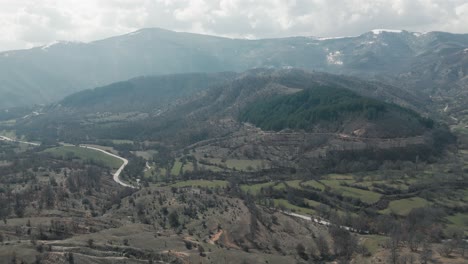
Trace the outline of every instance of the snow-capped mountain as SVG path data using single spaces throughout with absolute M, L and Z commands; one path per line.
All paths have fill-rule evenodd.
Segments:
M 468 35 L 454 34 L 439 32 L 418 33 L 399 30 L 376 29 L 358 36 L 333 38 L 299 37 L 255 40 L 233 39 L 187 33 L 183 33 L 154 28 L 141 30 L 128 34 L 88 43 L 58 42 L 44 46 L 27 50 L 0 52 L 0 108 L 37 103 L 45 103 L 60 99 L 74 92 L 138 76 L 168 73 L 197 72 L 242 71 L 253 68 L 302 68 L 311 70 L 376 78 L 393 82 L 415 89 L 421 89 L 429 94 L 444 89 L 448 86 L 467 86 L 468 46 Z

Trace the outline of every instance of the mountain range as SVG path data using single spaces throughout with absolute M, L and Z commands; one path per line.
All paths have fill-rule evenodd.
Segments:
M 468 36 L 439 32 L 422 33 L 394 30 L 375 30 L 355 37 L 333 38 L 297 37 L 277 39 L 249 40 L 232 39 L 154 29 L 144 29 L 133 33 L 90 43 L 59 42 L 33 49 L 0 53 L 0 245 L 0 263 L 255 263 L 409 263 L 419 258 L 421 263 L 465 263 L 468 214 L 468 132 L 467 86 Z
M 3 96 L 0 99 L 0 108 L 51 103 L 75 92 L 141 76 L 160 74 L 195 72 L 215 72 L 226 71 L 239 72 L 254 68 L 301 68 L 309 70 L 369 78 L 401 87 L 417 96 L 465 96 L 468 83 L 468 34 L 454 34 L 442 32 L 417 33 L 404 31 L 374 30 L 355 37 L 332 38 L 298 37 L 253 40 L 224 38 L 197 34 L 176 32 L 155 28 L 141 30 L 128 34 L 88 43 L 60 42 L 26 50 L 9 51 L 0 53 L 0 91 Z

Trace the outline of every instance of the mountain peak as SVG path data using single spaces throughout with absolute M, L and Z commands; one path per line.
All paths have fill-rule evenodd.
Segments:
M 156 27 L 150 27 L 148 28 L 142 28 L 132 32 L 131 32 L 126 35 L 135 35 L 148 32 L 176 32 L 174 31 L 162 28 Z

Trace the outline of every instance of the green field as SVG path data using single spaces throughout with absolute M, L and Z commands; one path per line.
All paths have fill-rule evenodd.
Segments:
M 225 170 L 221 168 L 216 166 L 201 164 L 199 162 L 198 167 L 201 170 L 216 172 L 221 172 Z
M 465 214 L 459 213 L 454 215 L 446 217 L 446 218 L 449 222 L 448 225 L 449 227 L 453 227 L 464 230 L 465 234 L 468 234 L 468 214 Z
M 190 172 L 194 171 L 194 167 L 192 162 L 188 162 L 184 165 L 183 166 L 183 171 L 186 172 Z
M 274 199 L 275 208 L 276 207 L 283 207 L 294 212 L 302 214 L 313 215 L 317 213 L 314 210 L 307 208 L 300 207 L 292 204 L 287 201 L 288 200 L 282 199 Z
M 114 139 L 113 141 L 112 139 L 113 144 L 132 144 L 135 142 L 131 140 L 118 140 Z
M 319 190 L 324 191 L 325 189 L 325 185 L 315 180 L 308 180 L 310 181 L 303 182 L 302 185 L 305 186 L 311 187 Z
M 228 168 L 247 171 L 252 170 L 257 170 L 257 168 L 261 167 L 263 161 L 261 160 L 245 160 L 228 159 L 225 163 Z
M 346 181 L 350 180 L 354 180 L 354 177 L 352 175 L 344 174 L 329 174 L 325 176 L 325 179 L 332 180 L 342 180 Z
M 354 180 L 333 180 L 335 179 L 330 180 L 326 179 L 328 180 L 320 180 L 319 182 L 325 185 L 326 186 L 330 187 L 332 189 L 338 189 L 341 187 L 345 187 L 347 186 L 342 186 L 342 184 L 353 184 L 354 182 Z
M 56 147 L 44 150 L 45 153 L 49 153 L 55 157 L 59 157 L 63 159 L 69 158 L 85 160 L 91 160 L 95 162 L 99 163 L 110 168 L 117 169 L 121 166 L 123 162 L 119 159 L 110 156 L 98 151 L 74 146 L 59 146 L 61 147 Z
M 175 161 L 170 173 L 172 174 L 170 175 L 178 176 L 180 173 L 180 171 L 183 165 L 182 162 L 181 162 L 177 160 L 178 161 Z
M 460 150 L 460 153 L 464 161 L 464 167 L 462 168 L 467 169 L 468 169 L 468 150 Z
M 245 192 L 248 192 L 252 194 L 258 194 L 262 188 L 267 188 L 267 187 L 275 185 L 275 183 L 273 182 L 268 182 L 264 183 L 251 185 L 241 185 L 241 190 Z
M 282 182 L 277 184 L 273 187 L 273 189 L 278 190 L 284 190 L 286 189 L 286 185 Z
M 16 120 L 14 119 L 10 120 L 0 121 L 0 125 L 7 126 L 11 127 L 12 126 L 16 124 Z
M 317 207 L 321 205 L 321 203 L 313 200 L 305 199 L 304 200 L 304 201 L 307 205 L 316 209 Z
M 429 206 L 431 203 L 424 199 L 419 197 L 412 197 L 414 198 L 403 199 L 399 200 L 391 201 L 387 209 L 380 211 L 382 213 L 386 214 L 393 213 L 401 216 L 405 216 L 408 215 L 411 210 L 415 208 L 419 208 Z
M 215 180 L 211 181 L 205 180 L 190 180 L 186 181 L 182 181 L 171 185 L 173 187 L 179 187 L 177 188 L 185 187 L 205 187 L 212 188 L 219 187 L 223 188 L 227 186 L 228 184 L 228 182 L 227 181 Z
M 180 160 L 176 160 L 170 171 L 170 174 L 174 176 L 179 176 L 182 168 L 183 173 L 184 172 L 194 171 L 193 164 L 190 162 L 183 164 Z M 153 167 L 149 170 L 145 171 L 145 173 L 144 174 L 146 178 L 150 178 L 153 177 L 153 172 L 156 178 L 161 181 L 161 177 L 157 177 L 157 176 L 161 176 L 166 175 L 166 169 L 164 168 L 157 168 L 155 164 L 153 164 L 149 166 Z M 208 170 L 205 165 L 199 165 L 200 170 L 201 169 L 206 169 Z M 155 171 L 160 171 L 158 172 Z
M 448 197 L 441 195 L 436 198 L 438 199 L 434 201 L 434 205 L 435 204 L 442 207 L 453 207 L 451 208 L 458 207 L 462 207 L 466 206 L 467 202 L 466 200 L 460 197 L 453 196 L 449 197 Z M 462 192 L 460 192 L 454 191 L 450 193 L 452 194 L 459 195 L 464 193 Z M 468 197 L 468 196 L 464 196 L 467 197 Z
M 300 183 L 303 181 L 299 180 L 293 180 L 291 181 L 286 181 L 286 183 L 289 187 L 297 189 L 302 189 L 302 186 L 301 188 Z
M 375 181 L 365 181 L 357 183 L 353 183 L 355 184 L 353 185 L 366 187 L 371 188 L 373 188 L 373 185 L 376 184 L 382 184 L 396 189 L 403 190 L 408 190 L 408 185 L 401 181 L 395 181 L 391 183 L 388 181 L 379 180 Z
M 388 238 L 389 237 L 377 235 L 362 235 L 361 237 L 363 241 L 362 244 L 363 245 L 373 254 L 377 253 L 378 250 L 387 242 Z
M 255 171 L 259 169 L 263 166 L 268 167 L 268 162 L 267 162 L 263 160 L 255 160 L 233 159 L 228 159 L 224 161 L 222 159 L 218 158 L 207 158 L 209 159 L 205 159 L 210 163 L 214 164 L 221 167 L 225 167 L 232 170 L 251 171 Z
M 378 193 L 351 187 L 343 186 L 340 184 L 343 182 L 351 183 L 355 181 L 351 180 L 321 180 L 320 182 L 329 187 L 330 187 L 333 192 L 339 193 L 344 196 L 359 199 L 363 202 L 370 204 L 374 203 L 380 200 L 380 199 L 382 195 Z
M 0 131 L 0 135 L 5 136 L 11 138 L 16 138 L 16 133 L 14 131 L 8 130 L 9 131 L 5 130 L 1 130 L 3 131 Z
M 132 153 L 139 157 L 141 157 L 145 159 L 146 160 L 150 160 L 154 157 L 152 156 L 158 152 L 156 151 L 149 150 L 145 151 L 132 151 Z

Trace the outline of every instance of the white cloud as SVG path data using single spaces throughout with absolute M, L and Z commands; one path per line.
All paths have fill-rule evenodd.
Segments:
M 301 35 L 326 36 L 355 35 L 377 28 L 392 28 L 419 31 L 440 30 L 466 34 L 468 22 L 468 0 L 311 0 L 0 0 L 0 27 L 2 31 L 0 38 L 0 50 L 17 49 L 46 44 L 55 40 L 89 41 L 125 33 L 145 27 L 159 27 L 176 30 L 219 35 L 223 36 L 256 38 Z

